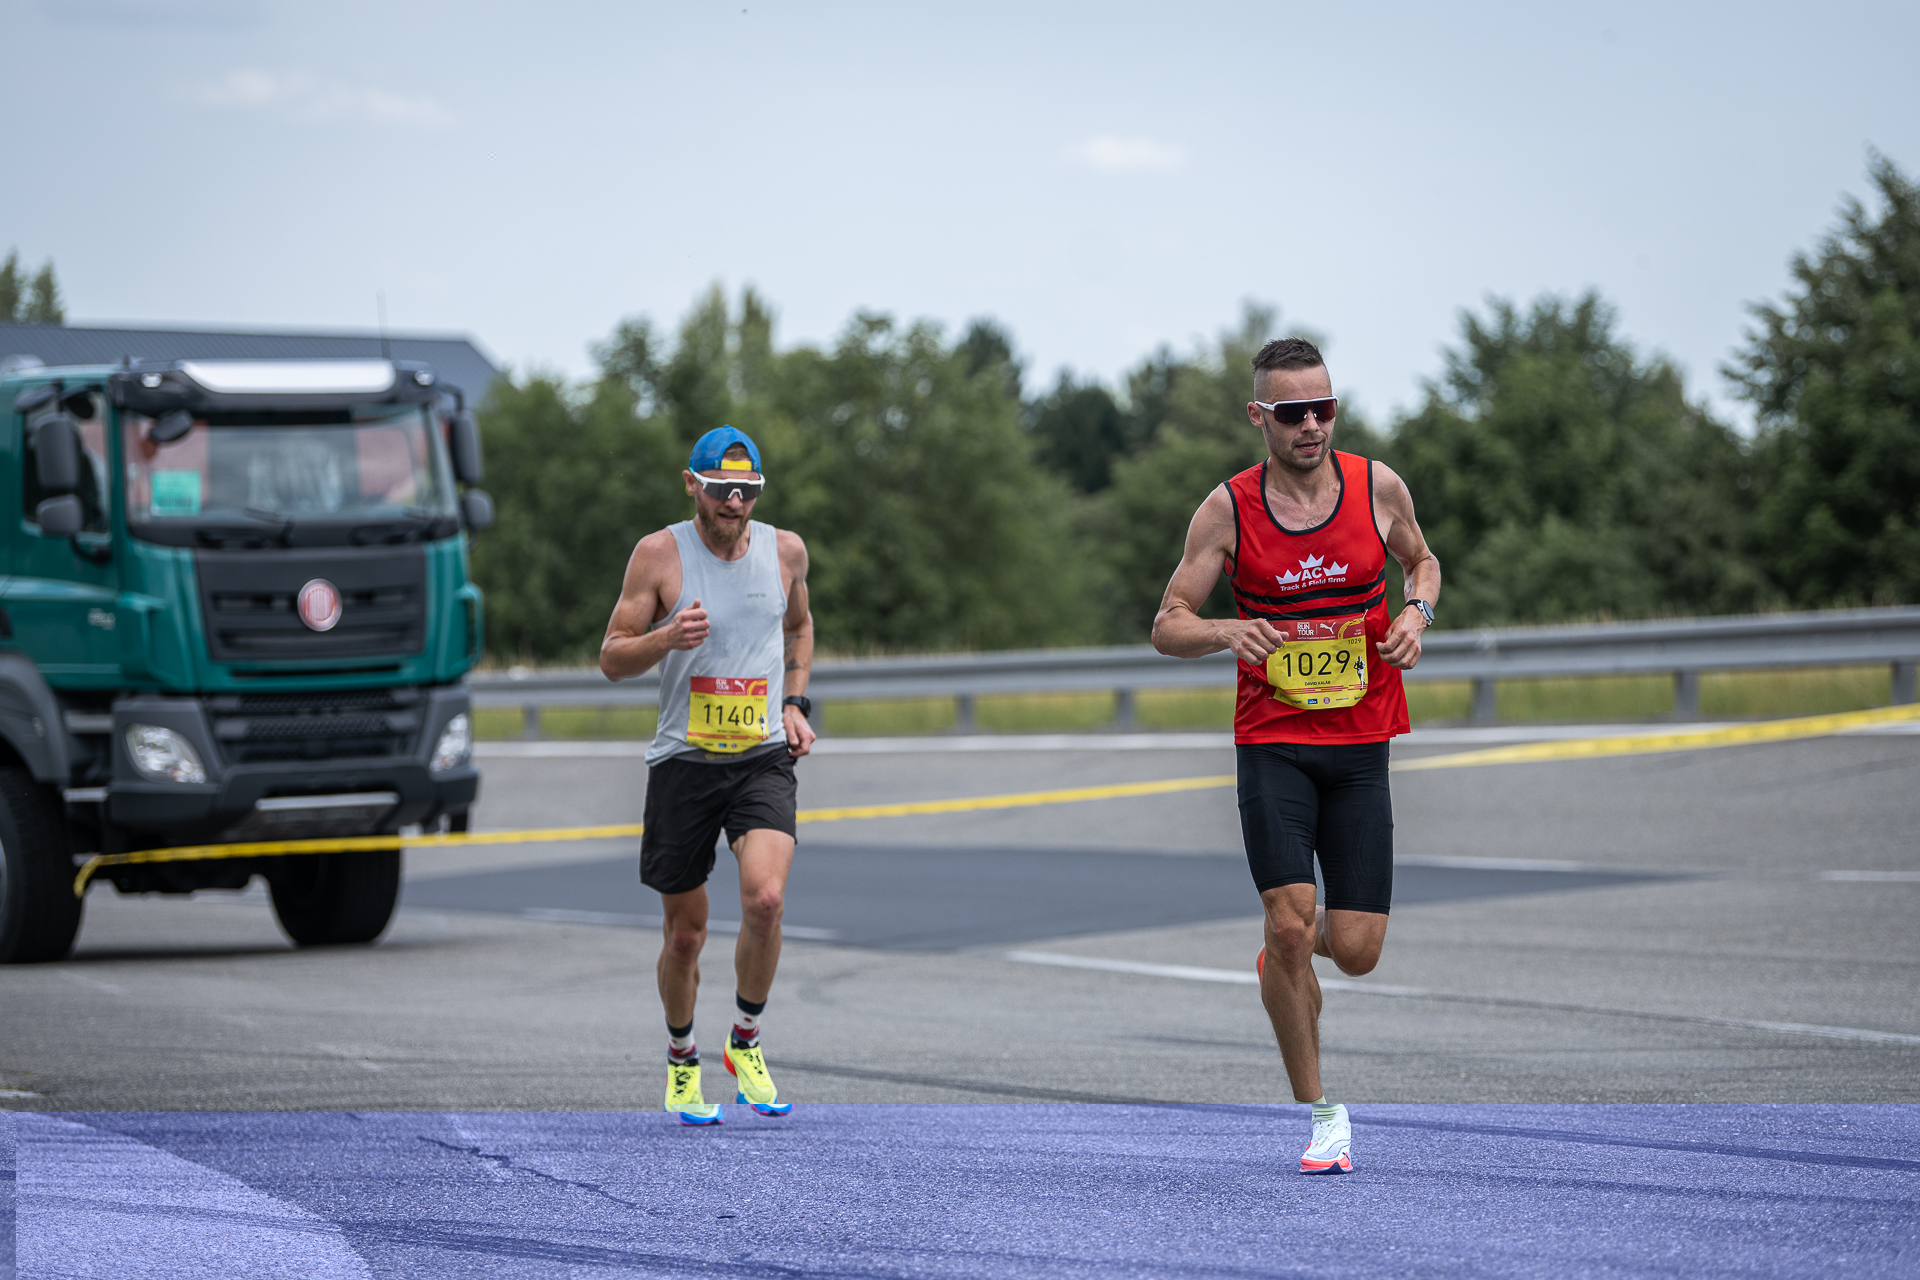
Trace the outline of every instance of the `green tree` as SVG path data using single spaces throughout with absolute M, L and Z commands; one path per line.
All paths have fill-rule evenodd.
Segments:
M 1889 160 L 1875 155 L 1869 169 L 1883 206 L 1877 219 L 1853 198 L 1843 206 L 1840 225 L 1813 253 L 1792 258 L 1793 285 L 1782 303 L 1752 308 L 1759 324 L 1728 373 L 1756 408 L 1760 426 L 1756 462 L 1762 485 L 1758 534 L 1767 570 L 1795 605 L 1886 604 L 1920 600 L 1920 189 Z
M 1574 301 L 1542 297 L 1526 313 L 1495 299 L 1484 318 L 1463 314 L 1461 340 L 1418 412 L 1397 422 L 1385 456 L 1409 485 L 1423 529 L 1446 573 L 1443 613 L 1450 625 L 1559 621 L 1601 616 L 1631 617 L 1666 612 L 1726 612 L 1751 608 L 1766 595 L 1763 580 L 1747 554 L 1741 486 L 1749 472 L 1739 439 L 1701 406 L 1687 402 L 1680 373 L 1661 357 L 1643 359 L 1614 332 L 1614 312 L 1590 292 Z
M 1072 497 L 1065 484 L 1034 464 L 1029 441 L 1021 428 L 1017 376 L 1010 353 L 981 359 L 980 343 L 947 346 L 938 327 L 923 322 L 902 328 L 887 317 L 862 313 L 828 352 L 802 348 L 782 355 L 774 421 L 790 423 L 792 435 L 781 441 L 791 480 L 769 477 L 768 508 L 807 538 L 812 553 L 814 613 L 823 645 L 838 649 L 997 648 L 1095 641 L 1103 631 L 1091 573 L 1074 532 Z
M 521 382 L 501 379 L 480 418 L 498 522 L 474 544 L 473 573 L 486 594 L 488 643 L 494 654 L 508 660 L 588 660 L 597 650 L 634 542 L 644 533 L 677 519 L 686 500 L 678 476 L 685 457 L 666 419 L 636 413 L 634 393 L 624 380 L 608 376 L 578 391 L 549 376 L 536 376 Z
M 1113 463 L 1141 443 L 1131 437 L 1135 419 L 1125 413 L 1112 393 L 1095 381 L 1080 383 L 1063 371 L 1054 389 L 1027 406 L 1026 415 L 1037 461 L 1065 477 L 1080 493 L 1097 493 L 1111 485 Z
M 51 260 L 30 277 L 21 266 L 16 249 L 10 252 L 0 270 L 0 323 L 59 325 L 64 323 L 65 312 Z
M 1098 640 L 1102 626 L 1089 568 L 1074 535 L 1072 495 L 1064 484 L 1036 465 L 1020 424 L 1019 369 L 1004 333 L 983 321 L 951 345 L 932 324 L 899 327 L 886 316 L 858 315 L 832 349 L 775 350 L 771 311 L 749 290 L 732 310 L 717 289 L 698 301 L 669 343 L 644 318 L 625 321 L 596 352 L 601 376 L 577 390 L 545 377 L 501 388 L 483 422 L 501 519 L 475 548 L 475 576 L 489 592 L 490 639 L 505 658 L 579 659 L 596 649 L 636 539 L 692 514 L 679 477 L 692 441 L 711 428 L 731 422 L 756 438 L 770 481 L 755 518 L 802 532 L 812 553 L 810 590 L 819 641 L 827 650 L 986 648 Z

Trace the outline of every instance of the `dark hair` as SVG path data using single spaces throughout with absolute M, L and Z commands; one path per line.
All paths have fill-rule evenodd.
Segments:
M 1252 359 L 1252 367 L 1256 377 L 1263 371 L 1288 371 L 1323 367 L 1325 363 L 1319 348 L 1305 339 L 1296 336 L 1268 341 Z

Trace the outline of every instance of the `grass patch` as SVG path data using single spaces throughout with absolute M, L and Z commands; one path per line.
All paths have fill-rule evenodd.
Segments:
M 1842 667 L 1702 674 L 1700 692 L 1701 712 L 1704 717 L 1723 718 L 1810 715 L 1844 712 L 1888 705 L 1892 694 L 1890 665 L 1880 664 L 1868 667 Z
M 1472 681 L 1440 681 L 1429 683 L 1406 683 L 1405 688 L 1408 703 L 1410 720 L 1414 725 L 1434 721 L 1464 721 L 1471 715 L 1472 693 Z
M 1887 705 L 1891 695 L 1890 669 L 1884 665 L 1705 674 L 1701 678 L 1701 715 L 1711 719 L 1827 714 Z M 1508 723 L 1641 721 L 1668 718 L 1673 711 L 1673 680 L 1665 675 L 1501 681 L 1496 694 L 1499 719 Z M 975 700 L 976 727 L 986 732 L 1073 732 L 1109 728 L 1113 723 L 1115 698 L 1108 692 L 981 696 Z M 824 702 L 815 713 L 822 730 L 840 736 L 909 736 L 950 731 L 957 721 L 954 698 L 926 698 Z M 1144 689 L 1136 693 L 1137 728 L 1230 730 L 1235 706 L 1233 689 Z M 542 736 L 554 739 L 647 739 L 654 733 L 657 711 L 649 707 L 546 708 L 542 716 Z M 1465 723 L 1471 715 L 1471 681 L 1407 684 L 1410 720 L 1415 724 Z M 516 708 L 489 708 L 473 712 L 476 735 L 480 740 L 509 740 L 521 737 L 523 716 Z
M 1215 689 L 1173 689 L 1139 690 L 1136 695 L 1136 718 L 1138 726 L 1144 729 L 1200 729 L 1229 730 L 1232 726 L 1235 707 L 1235 691 L 1230 688 Z
M 1002 695 L 981 696 L 976 699 L 975 719 L 978 729 L 991 732 L 1070 732 L 1110 727 L 1114 718 L 1115 697 L 1111 692 L 1098 691 L 1051 694 Z
M 953 728 L 956 710 L 954 699 L 933 697 L 868 701 L 836 701 L 824 704 L 815 710 L 821 731 L 842 736 L 900 736 L 941 732 Z
M 542 738 L 561 740 L 651 739 L 656 727 L 657 709 L 652 705 L 636 707 L 607 706 L 582 708 L 548 707 L 541 710 L 540 722 Z M 511 740 L 522 737 L 523 714 L 518 708 L 487 708 L 474 711 L 475 736 L 481 740 Z
M 1496 707 L 1499 720 L 1510 722 L 1575 721 L 1636 721 L 1669 715 L 1673 708 L 1673 680 L 1668 675 L 1515 680 L 1498 682 Z

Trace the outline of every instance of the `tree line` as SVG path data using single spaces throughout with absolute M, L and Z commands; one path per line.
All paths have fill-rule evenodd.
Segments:
M 716 287 L 668 335 L 643 318 L 623 323 L 596 351 L 598 375 L 578 385 L 545 374 L 501 381 L 481 419 L 499 522 L 475 547 L 475 575 L 488 593 L 489 647 L 504 660 L 580 660 L 595 649 L 636 538 L 691 513 L 679 476 L 693 439 L 724 421 L 758 441 L 770 480 L 755 517 L 803 532 L 812 553 L 811 596 L 823 648 L 852 653 L 1132 642 L 1143 640 L 1195 508 L 1212 487 L 1265 455 L 1245 416 L 1251 354 L 1282 327 L 1259 307 L 1203 351 L 1154 351 L 1113 386 L 1068 376 L 1030 389 L 1009 333 L 983 319 L 960 333 L 860 312 L 831 345 L 776 348 L 770 309 L 751 289 L 730 302 Z M 1614 309 L 1598 294 L 1488 304 L 1468 314 L 1417 408 L 1377 425 L 1342 407 L 1335 446 L 1384 461 L 1406 478 L 1446 578 L 1441 625 L 1466 626 L 1908 602 L 1920 597 L 1920 188 L 1878 156 L 1869 169 L 1880 210 L 1849 200 L 1834 231 L 1792 261 L 1793 283 L 1781 300 L 1753 308 L 1754 324 L 1725 374 L 1756 410 L 1756 431 L 1744 436 L 1689 393 L 1677 368 L 1622 335 Z
M 0 323 L 59 325 L 64 323 L 65 310 L 51 261 L 44 263 L 38 272 L 30 272 L 20 264 L 18 250 L 12 250 L 0 267 Z

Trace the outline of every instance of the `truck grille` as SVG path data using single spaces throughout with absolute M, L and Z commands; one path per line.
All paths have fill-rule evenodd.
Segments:
M 210 657 L 218 661 L 307 661 L 414 654 L 424 648 L 427 582 L 423 547 L 382 547 L 374 548 L 314 548 L 231 551 L 199 550 L 195 555 Z M 334 584 L 342 604 L 340 622 L 325 633 L 311 630 L 300 620 L 295 603 L 302 586 L 318 577 Z
M 422 725 L 420 694 L 411 688 L 301 694 L 233 694 L 208 697 L 207 706 L 213 721 L 214 735 L 228 761 L 234 764 L 401 756 L 413 753 Z

